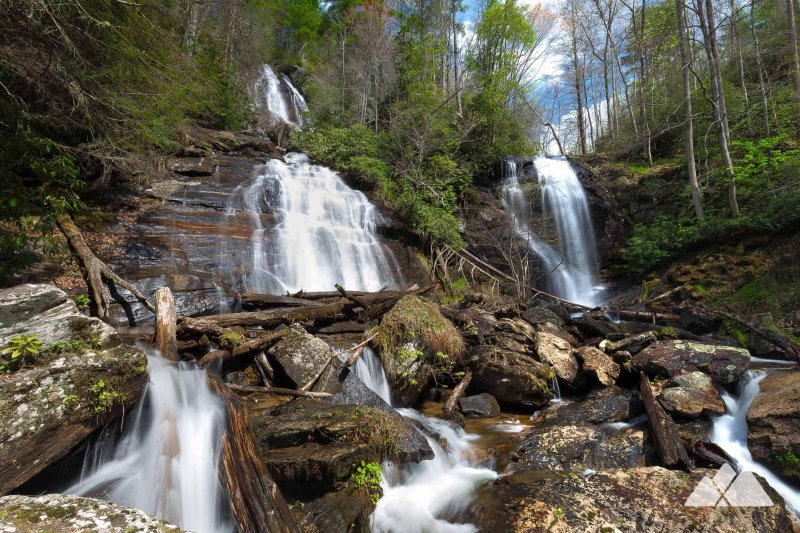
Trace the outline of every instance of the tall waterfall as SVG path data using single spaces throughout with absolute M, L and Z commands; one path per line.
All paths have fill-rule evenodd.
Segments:
M 209 388 L 205 371 L 187 363 L 174 364 L 155 354 L 147 357 L 149 380 L 144 397 L 138 404 L 120 441 L 97 444 L 87 453 L 80 481 L 65 491 L 70 494 L 96 497 L 136 508 L 195 533 L 220 533 L 234 530 L 225 512 L 224 493 L 218 477 L 218 466 L 222 433 L 225 427 L 225 405 Z
M 252 247 L 248 256 L 228 258 L 230 272 L 243 272 L 243 286 L 246 291 L 267 294 L 283 294 L 300 290 L 331 290 L 337 283 L 351 290 L 375 291 L 387 286 L 395 289 L 403 283 L 394 255 L 383 246 L 376 232 L 377 211 L 364 194 L 351 188 L 331 169 L 309 163 L 307 155 L 293 153 L 285 156 L 286 161 L 272 160 L 257 169 L 257 175 L 248 185 L 237 189 L 230 195 L 225 222 L 231 227 L 241 224 L 240 217 L 247 217 L 252 228 Z M 228 255 L 223 243 L 223 254 Z
M 272 126 L 278 123 L 282 122 L 299 129 L 303 123 L 302 113 L 308 110 L 305 100 L 287 76 L 282 75 L 282 79 L 277 76 L 270 65 L 264 64 L 259 76 L 252 88 L 251 94 L 256 110 L 266 110 L 269 115 L 269 125 Z
M 727 409 L 727 413 L 721 416 L 713 417 L 713 426 L 711 441 L 724 450 L 734 460 L 737 470 L 754 472 L 766 480 L 785 500 L 788 508 L 800 518 L 800 490 L 790 486 L 773 473 L 765 466 L 757 462 L 753 459 L 748 447 L 747 439 L 748 435 L 747 414 L 753 401 L 760 391 L 760 383 L 766 376 L 764 372 L 749 371 L 740 381 L 738 392 L 735 396 L 723 390 L 721 394 Z
M 497 478 L 497 473 L 489 469 L 472 466 L 471 442 L 475 437 L 447 421 L 425 416 L 413 409 L 401 408 L 398 413 L 419 423 L 427 432 L 425 437 L 434 453 L 433 459 L 401 466 L 384 464 L 383 496 L 378 502 L 371 518 L 371 528 L 374 533 L 416 533 L 420 532 L 455 533 L 472 533 L 478 530 L 471 524 L 458 523 L 457 519 L 466 509 L 474 491 L 480 484 Z M 354 368 L 355 373 L 369 388 L 388 401 L 389 397 L 389 386 L 380 359 L 372 350 L 365 350 Z M 430 435 L 438 435 L 446 444 L 446 449 Z
M 506 174 L 502 187 L 502 201 L 517 234 L 527 241 L 531 249 L 542 261 L 546 274 L 546 283 L 549 291 L 567 300 L 591 306 L 601 303 L 603 290 L 598 281 L 598 270 L 597 247 L 585 191 L 570 163 L 564 158 L 536 157 L 534 163 L 538 176 L 541 193 L 541 203 L 544 217 L 554 221 L 555 242 L 550 243 L 534 233 L 530 227 L 531 209 L 520 182 L 516 162 L 506 161 Z

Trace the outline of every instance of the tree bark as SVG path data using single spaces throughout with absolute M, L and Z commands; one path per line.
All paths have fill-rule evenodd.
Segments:
M 648 378 L 644 373 L 640 373 L 640 386 L 642 399 L 646 410 L 660 459 L 664 465 L 669 467 L 682 466 L 688 469 L 692 468 L 692 464 L 685 447 L 670 416 L 660 405 L 654 395 Z
M 789 34 L 790 56 L 791 56 L 795 90 L 795 97 L 798 108 L 795 111 L 797 122 L 798 134 L 800 137 L 800 47 L 798 44 L 798 34 L 796 22 L 795 7 L 795 0 L 786 0 L 786 5 L 789 30 Z
M 755 0 L 752 0 L 750 6 L 751 29 L 753 40 L 754 50 L 757 66 L 758 76 L 763 118 L 766 137 L 770 137 L 770 126 L 769 107 L 766 86 L 764 76 L 764 66 L 760 50 L 760 46 L 755 21 L 755 9 L 754 11 Z
M 468 369 L 446 402 L 443 407 L 443 413 L 446 418 L 453 418 L 457 412 L 457 406 L 458 400 L 462 397 L 470 382 L 472 377 L 472 371 Z
M 686 115 L 685 147 L 687 162 L 687 170 L 693 203 L 697 218 L 704 219 L 704 212 L 701 193 L 698 186 L 694 149 L 694 141 L 693 118 L 690 81 L 690 63 L 686 40 L 686 31 L 684 27 L 685 7 L 682 0 L 676 0 L 676 10 L 680 58 L 682 65 L 682 79 L 685 111 Z
M 173 361 L 177 361 L 178 357 L 176 333 L 177 328 L 176 323 L 176 313 L 174 299 L 171 290 L 167 287 L 161 287 L 154 293 L 156 313 L 154 338 L 156 347 L 164 358 Z
M 103 262 L 97 258 L 91 249 L 86 243 L 79 229 L 68 214 L 64 213 L 57 216 L 57 224 L 67 240 L 71 250 L 76 257 L 83 273 L 91 299 L 90 309 L 93 315 L 104 321 L 108 321 L 109 307 L 113 300 L 106 285 L 118 285 L 127 290 L 149 310 L 155 314 L 155 308 L 137 288 L 117 275 L 114 271 Z

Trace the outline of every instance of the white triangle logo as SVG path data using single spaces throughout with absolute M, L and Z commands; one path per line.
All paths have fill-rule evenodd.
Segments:
M 748 471 L 743 472 L 737 476 L 735 470 L 728 464 L 724 464 L 712 479 L 704 476 L 685 502 L 685 506 L 700 507 L 766 507 L 775 505 L 763 489 L 753 473 Z

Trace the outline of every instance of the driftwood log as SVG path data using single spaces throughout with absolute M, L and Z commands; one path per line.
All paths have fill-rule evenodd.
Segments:
M 249 422 L 247 412 L 236 396 L 219 379 L 210 379 L 209 383 L 213 391 L 227 403 L 228 414 L 220 461 L 220 480 L 228 495 L 232 515 L 237 525 L 237 530 L 246 533 L 300 533 L 300 527 L 277 486 L 265 468 L 256 439 Z
M 285 388 L 273 387 L 262 387 L 244 386 L 232 384 L 226 384 L 226 386 L 232 390 L 243 392 L 251 392 L 271 394 L 286 396 L 291 396 L 315 398 L 327 398 L 333 395 L 331 393 L 306 391 Z
M 176 332 L 176 313 L 174 299 L 171 290 L 167 287 L 161 287 L 154 294 L 156 314 L 154 338 L 154 344 L 164 358 L 173 361 L 178 361 L 178 354 Z
M 57 224 L 67 240 L 70 248 L 78 261 L 88 288 L 91 302 L 90 309 L 93 315 L 105 321 L 109 320 L 109 308 L 113 300 L 108 287 L 117 285 L 127 290 L 149 310 L 155 314 L 155 308 L 137 288 L 117 275 L 112 269 L 98 258 L 85 241 L 79 229 L 68 214 L 64 213 L 56 217 Z
M 656 399 L 648 378 L 644 373 L 640 373 L 640 385 L 641 395 L 654 437 L 655 442 L 661 461 L 665 466 L 674 467 L 682 466 L 686 468 L 692 468 L 692 463 L 671 417 L 661 406 Z
M 457 408 L 458 400 L 462 397 L 472 378 L 472 371 L 468 369 L 461 380 L 443 406 L 443 412 L 446 418 L 454 418 L 457 414 L 458 409 Z

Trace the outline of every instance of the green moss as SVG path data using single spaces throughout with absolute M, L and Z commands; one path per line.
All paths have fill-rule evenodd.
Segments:
M 232 352 L 241 344 L 245 333 L 244 329 L 240 327 L 235 327 L 226 330 L 220 337 L 219 344 L 221 348 Z
M 678 339 L 678 333 L 676 329 L 671 327 L 663 327 L 656 332 L 657 338 L 663 340 L 674 339 Z

